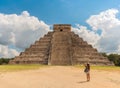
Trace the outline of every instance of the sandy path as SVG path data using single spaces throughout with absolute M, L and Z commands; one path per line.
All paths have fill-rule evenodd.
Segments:
M 77 68 L 69 66 L 50 66 L 52 67 L 47 67 L 36 70 L 23 71 L 15 72 L 0 73 L 0 88 L 120 88 L 120 72 L 114 72 L 102 71 L 92 70 L 91 73 L 91 80 L 90 82 L 86 82 L 86 76 L 83 71 L 82 69 Z

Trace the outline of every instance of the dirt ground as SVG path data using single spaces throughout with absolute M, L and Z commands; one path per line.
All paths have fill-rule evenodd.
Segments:
M 120 72 L 105 71 L 95 70 L 91 70 L 91 78 L 90 82 L 86 82 L 86 76 L 82 69 L 80 69 L 75 67 L 69 66 L 51 66 L 49 67 L 41 68 L 37 70 L 22 71 L 12 72 L 7 72 L 5 73 L 1 72 L 0 75 L 0 88 L 120 88 Z

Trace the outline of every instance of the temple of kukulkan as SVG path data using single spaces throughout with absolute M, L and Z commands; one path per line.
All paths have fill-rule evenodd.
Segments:
M 107 58 L 102 56 L 102 54 L 98 53 L 97 49 L 93 48 L 92 45 L 89 44 L 81 38 L 76 34 L 73 32 L 71 32 L 71 25 L 67 24 L 54 24 L 52 32 L 49 32 L 33 44 L 28 48 L 26 48 L 24 52 L 21 52 L 19 56 L 16 56 L 12 61 L 11 59 L 10 64 L 37 64 L 54 65 L 70 65 L 83 64 L 89 61 L 89 63 L 96 65 L 112 65 L 112 64 Z

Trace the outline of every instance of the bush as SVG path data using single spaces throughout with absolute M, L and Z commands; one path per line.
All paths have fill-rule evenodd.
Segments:
M 9 62 L 10 59 L 11 61 L 11 58 L 0 58 L 0 65 L 4 64 L 8 64 Z
M 116 66 L 120 66 L 120 55 L 116 54 L 111 54 L 107 55 L 106 53 L 102 53 L 102 55 L 106 57 L 116 65 Z

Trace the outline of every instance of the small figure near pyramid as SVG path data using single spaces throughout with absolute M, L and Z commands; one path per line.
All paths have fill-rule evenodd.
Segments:
M 17 56 L 12 60 L 10 60 L 10 64 L 38 64 L 55 65 L 70 65 L 83 64 L 89 61 L 90 64 L 99 65 L 113 65 L 107 58 L 102 56 L 102 54 L 98 53 L 98 51 L 92 47 L 93 46 L 89 44 L 81 38 L 76 34 L 73 32 L 71 32 L 71 25 L 69 24 L 54 24 L 53 28 L 53 32 L 49 32 L 41 38 L 28 48 L 26 48 L 24 52 L 21 52 L 19 56 Z

